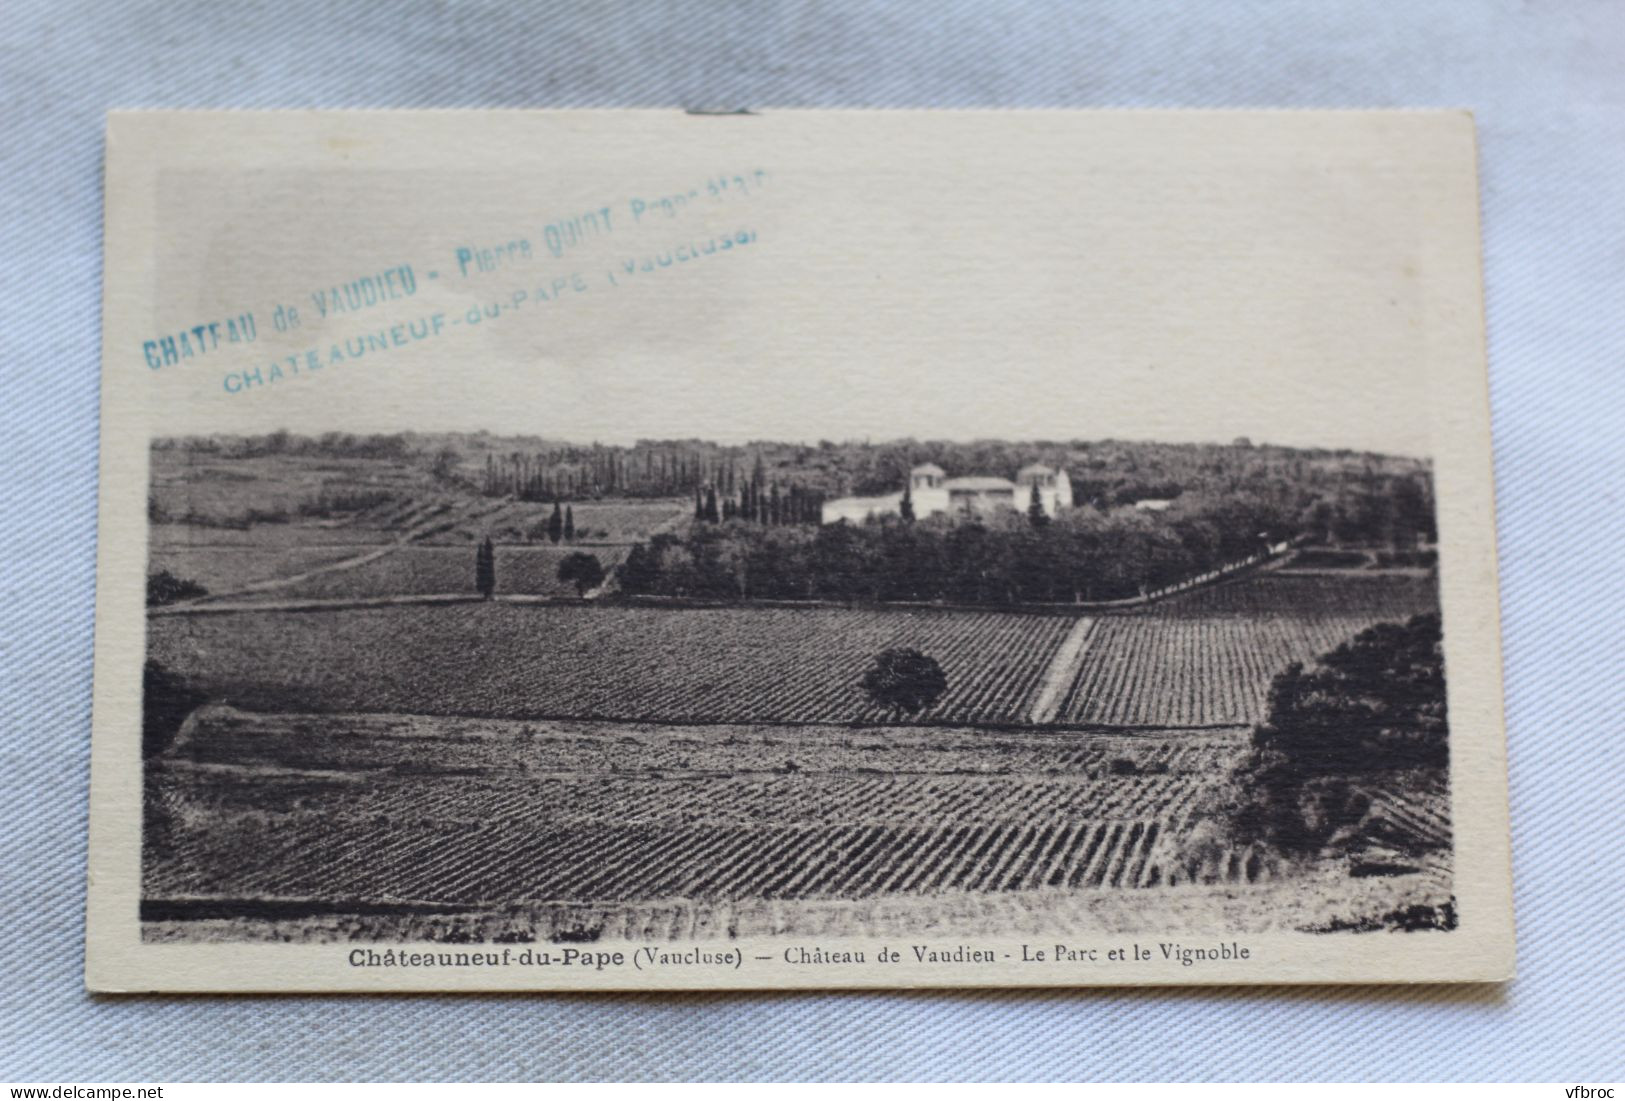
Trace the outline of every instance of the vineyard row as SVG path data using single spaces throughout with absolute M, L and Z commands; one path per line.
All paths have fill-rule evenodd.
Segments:
M 1190 827 L 1182 818 L 1134 821 L 971 824 L 715 828 L 588 827 L 518 830 L 511 824 L 471 824 L 461 829 L 375 828 L 272 830 L 262 821 L 241 821 L 229 832 L 187 830 L 173 859 L 148 869 L 147 897 L 218 897 L 264 899 L 352 899 L 475 905 L 519 901 L 576 900 L 851 898 L 958 891 L 989 893 L 1025 890 L 1157 887 L 1188 881 L 1254 882 L 1275 871 L 1258 857 L 1231 853 L 1204 867 L 1187 867 L 1168 838 Z

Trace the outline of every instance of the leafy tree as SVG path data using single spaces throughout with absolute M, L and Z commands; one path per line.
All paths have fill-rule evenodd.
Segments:
M 570 506 L 566 506 L 564 514 L 563 529 L 563 538 L 565 542 L 573 542 L 575 535 L 575 526 L 573 518 L 573 510 Z
M 188 715 L 207 700 L 206 696 L 155 660 L 147 660 L 143 670 L 142 715 L 142 750 L 144 758 L 158 755 L 168 749 Z
M 577 551 L 566 556 L 559 565 L 557 575 L 560 581 L 574 585 L 580 597 L 603 583 L 606 575 L 599 560 L 594 555 Z
M 458 470 L 461 459 L 461 454 L 456 448 L 446 445 L 436 451 L 431 461 L 430 469 L 434 477 L 441 480 L 453 480 Z
M 891 712 L 913 715 L 934 704 L 947 689 L 947 680 L 939 664 L 932 658 L 913 648 L 893 648 L 878 653 L 859 683 L 872 703 Z
M 750 595 L 750 577 L 751 551 L 749 545 L 742 541 L 729 539 L 719 542 L 710 558 L 710 563 L 719 580 L 729 585 L 728 595 L 744 599 Z
M 922 526 L 900 521 L 880 528 L 880 547 L 876 570 L 881 589 L 881 600 L 927 601 L 938 595 L 944 566 L 940 540 Z
M 647 594 L 657 592 L 662 579 L 659 553 L 640 543 L 632 547 L 626 558 L 617 569 L 620 590 L 632 594 Z
M 548 522 L 548 538 L 553 544 L 558 544 L 563 536 L 563 517 L 560 504 L 556 501 Z
M 1253 751 L 1240 773 L 1243 799 L 1236 818 L 1243 839 L 1264 841 L 1288 851 L 1314 853 L 1362 818 L 1370 802 L 1350 780 L 1417 771 L 1444 769 L 1448 764 L 1448 732 L 1440 616 L 1429 612 L 1402 624 L 1377 624 L 1321 658 L 1313 670 L 1294 662 L 1271 684 L 1269 717 L 1253 733 Z
M 483 599 L 490 600 L 494 593 L 495 583 L 494 545 L 488 535 L 478 547 L 476 553 L 476 587 Z
M 1434 525 L 1434 510 L 1421 483 L 1413 478 L 1402 478 L 1394 480 L 1388 501 L 1393 512 L 1392 541 L 1396 548 L 1410 547 L 1418 540 L 1431 542 L 1435 538 Z
M 167 570 L 160 571 L 147 577 L 146 603 L 149 607 L 165 605 L 206 596 L 209 592 L 205 587 L 194 581 L 177 577 Z
M 868 540 L 862 531 L 846 523 L 821 526 L 814 535 L 808 557 L 811 574 L 809 581 L 814 590 L 813 595 L 823 599 L 848 600 L 860 599 L 875 578 L 867 551 Z

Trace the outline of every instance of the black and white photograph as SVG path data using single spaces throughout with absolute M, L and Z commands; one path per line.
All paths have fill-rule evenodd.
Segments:
M 1447 723 L 1430 465 L 1425 457 L 1284 446 L 1239 437 L 1219 443 L 970 440 L 707 442 L 684 433 L 622 445 L 475 434 L 282 433 L 158 440 L 152 445 L 144 719 L 143 935 L 150 939 L 513 942 L 1028 933 L 1064 938 L 1086 932 L 1447 932 L 1454 928 Z

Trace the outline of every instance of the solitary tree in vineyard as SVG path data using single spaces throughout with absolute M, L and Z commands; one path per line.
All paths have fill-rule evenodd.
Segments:
M 934 659 L 913 648 L 892 648 L 879 653 L 865 672 L 860 683 L 872 703 L 879 707 L 899 713 L 914 714 L 934 704 L 947 689 L 947 680 L 940 666 Z
M 564 515 L 563 530 L 563 538 L 565 542 L 573 542 L 575 535 L 575 527 L 573 517 L 573 508 L 566 506 Z
M 555 506 L 548 522 L 548 536 L 551 542 L 555 544 L 559 543 L 563 536 L 563 520 L 562 511 L 559 503 L 555 500 Z

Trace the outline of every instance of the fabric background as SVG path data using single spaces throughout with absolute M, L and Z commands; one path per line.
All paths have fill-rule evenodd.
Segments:
M 1580 1082 L 1621 1076 L 1625 1037 L 1620 714 L 1625 711 L 1618 643 L 1625 618 L 1620 487 L 1625 416 L 1625 7 L 1611 2 L 1281 2 L 789 3 L 206 2 L 75 3 L 9 0 L 0 28 L 0 573 L 0 1074 L 13 1081 L 461 1078 L 1532 1078 Z M 81 986 L 98 415 L 102 116 L 108 107 L 603 106 L 1466 106 L 1476 111 L 1480 132 L 1521 974 L 1508 988 L 1318 989 L 645 996 L 90 999 Z

